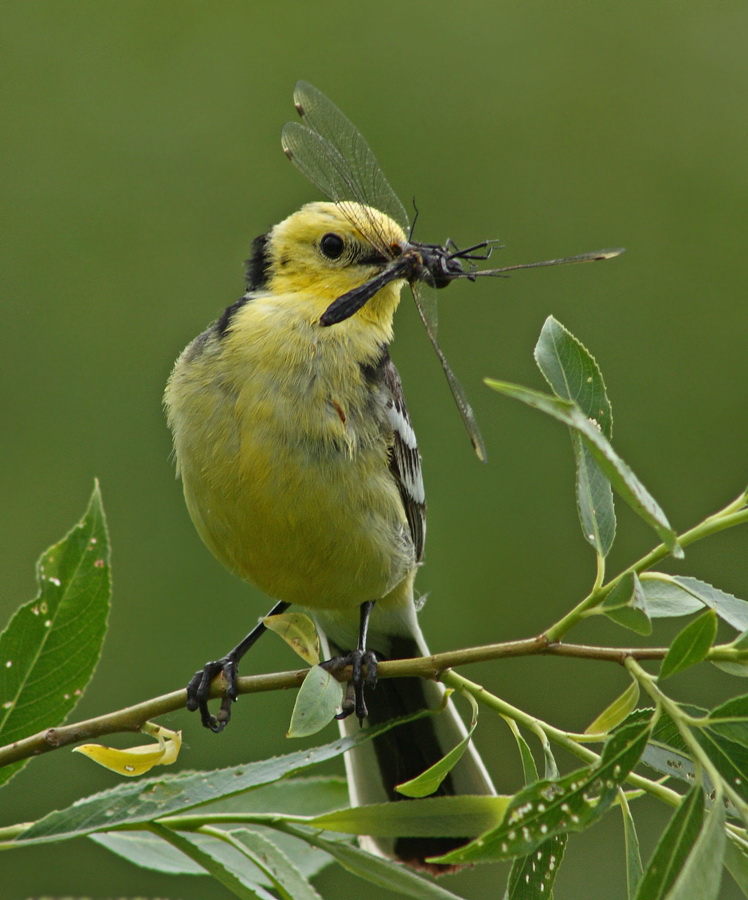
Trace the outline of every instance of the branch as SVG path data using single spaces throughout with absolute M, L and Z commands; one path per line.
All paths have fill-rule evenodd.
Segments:
M 533 638 L 450 651 L 425 657 L 380 662 L 378 669 L 378 678 L 413 677 L 436 679 L 446 670 L 460 665 L 509 657 L 540 655 L 554 655 L 615 662 L 624 665 L 627 658 L 642 660 L 656 660 L 664 658 L 668 648 L 613 648 L 549 642 L 544 635 Z M 0 767 L 82 741 L 90 741 L 109 734 L 136 732 L 149 720 L 183 708 L 186 703 L 186 690 L 182 689 L 151 699 L 130 707 L 101 716 L 64 726 L 48 729 L 0 748 Z M 298 689 L 309 670 L 303 669 L 272 674 L 245 676 L 238 679 L 239 694 L 247 694 L 278 690 Z M 223 681 L 217 678 L 211 693 L 212 697 L 223 697 Z M 349 669 L 340 674 L 341 680 L 347 680 L 351 674 Z

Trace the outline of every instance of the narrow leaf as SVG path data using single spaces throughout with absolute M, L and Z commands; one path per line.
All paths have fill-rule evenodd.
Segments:
M 561 399 L 574 402 L 609 441 L 612 436 L 612 414 L 601 372 L 596 362 L 589 352 L 564 326 L 551 316 L 545 322 L 535 349 L 535 361 L 554 393 Z M 584 537 L 603 556 L 607 556 L 615 536 L 616 521 L 611 485 L 578 434 L 571 432 L 577 472 L 577 506 Z
M 524 781 L 526 785 L 536 782 L 539 778 L 537 767 L 533 754 L 527 742 L 522 735 L 518 726 L 514 720 L 504 717 L 516 741 L 520 755 L 523 769 Z
M 306 838 L 310 843 L 328 853 L 344 868 L 355 876 L 392 892 L 397 896 L 412 897 L 418 900 L 461 900 L 456 895 L 420 877 L 411 869 L 377 857 L 349 843 L 310 833 Z
M 259 885 L 248 878 L 246 872 L 232 871 L 225 863 L 203 847 L 198 846 L 192 836 L 187 836 L 161 825 L 154 823 L 150 826 L 154 833 L 186 855 L 241 900 L 275 900 L 274 896 Z
M 349 801 L 345 780 L 337 777 L 289 778 L 197 807 L 194 811 L 211 814 L 236 812 L 241 815 L 272 812 L 282 818 L 287 815 L 317 815 L 339 808 Z M 90 839 L 137 865 L 166 873 L 205 874 L 201 867 L 150 831 L 129 830 L 92 834 Z M 329 856 L 297 837 L 259 825 L 253 825 L 252 830 L 263 834 L 291 858 L 305 877 L 310 878 L 331 862 Z M 212 846 L 210 851 L 229 867 L 246 866 L 246 861 L 237 858 L 238 851 L 226 843 L 207 835 L 193 834 L 192 838 L 201 847 L 206 842 Z M 250 876 L 266 888 L 272 883 L 258 870 Z
M 592 453 L 579 434 L 571 432 L 571 437 L 576 467 L 576 503 L 583 536 L 602 557 L 607 556 L 615 539 L 616 529 L 616 521 L 613 491 L 610 481 L 596 462 Z
M 393 837 L 413 836 L 434 837 L 471 837 L 497 825 L 503 818 L 511 798 L 506 796 L 471 796 L 445 796 L 369 805 L 344 809 L 314 818 L 308 823 L 317 828 L 351 834 Z
M 740 632 L 745 631 L 748 627 L 748 602 L 718 589 L 707 583 L 691 577 L 681 576 L 673 576 L 673 581 L 704 605 L 714 610 L 720 618 Z
M 652 624 L 649 618 L 646 598 L 639 578 L 633 573 L 626 573 L 605 598 L 599 608 L 611 619 L 624 627 L 643 635 L 649 635 L 652 631 Z
M 90 840 L 134 864 L 143 868 L 168 874 L 206 875 L 204 868 L 157 835 L 147 830 L 145 825 L 144 830 L 98 833 L 88 836 Z M 252 830 L 263 835 L 294 861 L 295 865 L 307 879 L 316 875 L 331 863 L 330 857 L 298 838 L 286 835 L 276 830 L 254 825 Z M 251 865 L 244 854 L 229 844 L 210 835 L 192 832 L 189 839 L 204 851 L 220 861 L 231 871 L 242 871 L 249 881 L 270 889 L 273 883 L 261 870 Z
M 743 695 L 731 699 L 713 708 L 708 714 L 711 730 L 717 734 L 725 738 L 748 748 L 748 695 Z
M 700 831 L 704 813 L 704 804 L 702 791 L 700 785 L 694 785 L 685 797 L 660 838 L 642 878 L 636 896 L 636 900 L 663 900 L 676 879 L 686 860 Z
M 258 832 L 247 829 L 239 829 L 228 832 L 234 847 L 245 853 L 248 859 L 268 877 L 282 900 L 323 900 L 317 892 L 294 864 L 278 846 Z
M 748 804 L 748 748 L 725 738 L 711 728 L 694 728 L 692 732 L 695 738 L 707 754 L 722 777 L 736 792 Z
M 664 679 L 684 670 L 695 664 L 704 660 L 715 639 L 717 630 L 717 616 L 713 610 L 708 610 L 684 628 L 673 641 L 661 665 L 659 677 Z
M 637 723 L 620 729 L 610 737 L 596 766 L 578 770 L 556 781 L 541 781 L 522 790 L 512 798 L 506 816 L 500 825 L 472 842 L 433 861 L 445 863 L 459 863 L 502 860 L 534 852 L 543 843 L 556 835 L 583 830 L 601 817 L 615 799 L 618 787 L 638 760 L 645 746 L 649 733 L 649 725 Z
M 344 690 L 343 685 L 325 669 L 316 664 L 310 670 L 298 691 L 288 731 L 286 736 L 290 738 L 306 737 L 318 733 L 334 719 L 336 709 L 342 704 Z
M 346 751 L 402 723 L 420 718 L 423 712 L 413 716 L 392 720 L 383 725 L 368 728 L 351 737 L 341 737 L 328 744 L 257 762 L 208 772 L 187 772 L 120 784 L 113 788 L 79 800 L 66 809 L 49 813 L 16 839 L 16 843 L 39 843 L 75 837 L 98 831 L 110 830 L 124 824 L 133 824 L 183 812 L 206 803 L 243 792 L 297 773 L 314 765 L 340 756 Z
M 732 832 L 728 832 L 728 840 L 726 844 L 724 863 L 735 882 L 745 897 L 748 897 L 748 844 L 739 838 Z
M 477 724 L 479 710 L 477 702 L 472 695 L 466 693 L 465 695 L 471 706 L 472 712 L 471 723 L 465 738 L 443 757 L 415 778 L 396 786 L 397 791 L 405 796 L 413 798 L 421 798 L 429 796 L 435 792 L 462 757 L 469 744 L 472 735 Z
M 651 617 L 660 617 L 685 615 L 700 611 L 705 607 L 713 609 L 720 618 L 742 633 L 748 628 L 748 602 L 718 589 L 707 583 L 691 577 L 683 576 L 674 576 L 657 572 L 650 572 L 642 580 Z
M 607 733 L 623 722 L 635 707 L 640 695 L 639 683 L 633 680 L 625 691 L 608 706 L 585 730 L 585 734 L 596 734 Z
M 0 744 L 11 744 L 43 729 L 61 725 L 78 702 L 96 667 L 106 631 L 111 583 L 109 556 L 109 542 L 99 488 L 97 482 L 84 516 L 63 539 L 43 553 L 35 567 L 39 588 L 37 596 L 19 608 L 0 637 Z M 7 782 L 28 760 L 9 765 L 0 770 L 0 784 Z
M 614 489 L 632 508 L 640 517 L 652 527 L 673 555 L 679 558 L 683 555 L 675 533 L 661 508 L 644 487 L 628 466 L 618 455 L 597 427 L 584 414 L 576 404 L 516 385 L 485 378 L 485 383 L 494 390 L 516 399 L 551 416 L 579 433 L 587 445 L 595 460 L 611 483 Z
M 319 662 L 319 641 L 314 623 L 306 614 L 295 612 L 287 612 L 281 614 L 263 617 L 262 621 L 268 629 L 279 636 L 306 662 L 312 667 Z
M 703 611 L 703 604 L 682 588 L 674 581 L 672 576 L 656 572 L 649 572 L 642 575 L 640 581 L 646 604 L 648 613 L 651 618 L 664 618 L 684 616 Z
M 624 838 L 626 854 L 627 897 L 631 900 L 635 895 L 643 874 L 643 870 L 640 853 L 639 843 L 634 821 L 630 811 L 629 805 L 621 788 L 619 792 L 619 804 L 622 814 L 624 829 Z
M 596 361 L 582 343 L 557 320 L 549 315 L 544 324 L 534 352 L 534 358 L 541 372 L 555 394 L 562 399 L 575 402 L 586 416 L 594 421 L 604 436 L 610 440 L 612 436 L 612 413 L 601 371 Z
M 721 882 L 726 839 L 725 830 L 725 808 L 719 792 L 707 815 L 705 823 L 672 888 L 667 895 L 667 900 L 717 900 Z
M 551 897 L 554 882 L 564 855 L 568 834 L 558 835 L 543 843 L 533 852 L 513 861 L 508 880 L 504 900 L 538 900 Z
M 645 749 L 642 755 L 642 761 L 661 774 L 677 778 L 690 786 L 694 784 L 695 772 L 695 766 L 692 759 L 684 752 L 678 751 L 667 745 L 650 742 Z

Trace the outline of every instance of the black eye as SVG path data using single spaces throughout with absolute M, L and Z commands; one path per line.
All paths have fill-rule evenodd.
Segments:
M 339 259 L 344 250 L 344 241 L 340 236 L 334 233 L 327 233 L 322 238 L 320 242 L 320 248 L 323 254 L 329 259 L 334 260 Z

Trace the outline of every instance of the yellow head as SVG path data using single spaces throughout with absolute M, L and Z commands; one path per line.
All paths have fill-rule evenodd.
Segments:
M 275 226 L 268 235 L 263 247 L 264 291 L 277 295 L 303 294 L 312 301 L 311 316 L 316 320 L 335 299 L 371 279 L 385 268 L 407 243 L 407 238 L 401 227 L 386 215 L 372 208 L 351 202 L 344 203 L 346 213 L 335 203 L 315 202 L 306 205 Z M 379 291 L 355 316 L 374 321 L 392 317 L 404 282 L 398 280 Z

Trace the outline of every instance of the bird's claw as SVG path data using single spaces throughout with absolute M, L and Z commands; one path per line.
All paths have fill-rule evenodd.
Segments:
M 203 726 L 216 733 L 220 733 L 230 721 L 232 703 L 238 699 L 238 688 L 237 684 L 238 670 L 236 661 L 229 656 L 218 660 L 209 662 L 200 670 L 195 673 L 187 686 L 187 697 L 186 708 L 191 711 L 199 710 Z M 211 694 L 212 681 L 221 674 L 225 681 L 225 687 L 219 713 L 215 716 L 209 711 L 208 704 Z
M 361 724 L 368 714 L 365 698 L 365 688 L 375 688 L 377 681 L 377 658 L 375 652 L 357 649 L 344 656 L 334 657 L 320 664 L 323 668 L 332 673 L 340 672 L 350 665 L 352 671 L 344 699 L 341 705 L 341 712 L 334 717 L 339 720 L 344 719 L 355 713 Z

